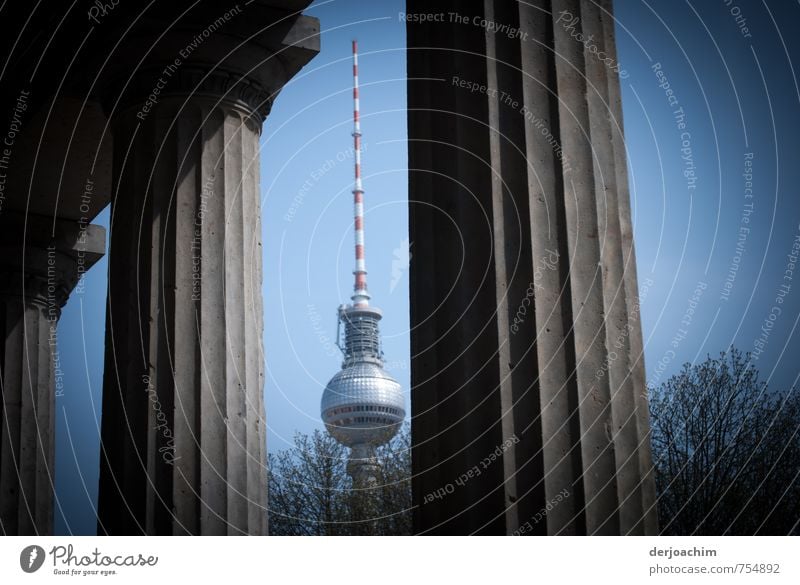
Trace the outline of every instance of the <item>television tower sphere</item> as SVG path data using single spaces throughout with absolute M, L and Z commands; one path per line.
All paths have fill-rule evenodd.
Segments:
M 387 442 L 396 434 L 405 417 L 404 399 L 400 385 L 384 370 L 378 327 L 381 313 L 377 308 L 366 306 L 341 306 L 339 310 L 339 324 L 344 326 L 344 359 L 341 370 L 335 374 L 325 388 L 321 402 L 322 419 L 331 435 L 340 443 L 352 449 L 362 445 L 377 446 Z
M 328 431 L 338 442 L 351 449 L 348 470 L 355 483 L 365 485 L 375 481 L 379 470 L 375 457 L 376 447 L 389 441 L 397 432 L 405 417 L 404 400 L 399 383 L 385 372 L 378 324 L 382 316 L 380 309 L 369 306 L 370 295 L 367 291 L 364 236 L 363 191 L 361 179 L 361 134 L 360 129 L 357 42 L 353 41 L 354 156 L 355 160 L 354 209 L 355 260 L 355 282 L 351 305 L 341 305 L 338 310 L 337 344 L 344 354 L 342 368 L 327 384 L 321 400 L 321 417 Z

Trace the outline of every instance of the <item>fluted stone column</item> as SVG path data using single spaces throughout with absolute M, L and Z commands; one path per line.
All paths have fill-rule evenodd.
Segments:
M 610 3 L 573 0 L 465 3 L 408 1 L 407 14 L 444 12 L 444 22 L 408 22 L 410 233 L 417 253 L 411 260 L 411 296 L 413 484 L 415 530 L 420 533 L 571 534 L 640 534 L 657 532 L 641 333 L 620 102 Z
M 103 227 L 38 216 L 6 212 L 0 215 L 0 329 L 3 333 L 0 348 L 0 390 L 2 394 L 0 405 L 0 533 L 7 535 L 48 535 L 53 531 L 55 401 L 56 393 L 63 390 L 63 384 L 57 375 L 60 361 L 57 344 L 57 326 L 61 311 L 84 270 L 88 270 L 105 252 L 105 233 Z
M 267 21 L 254 22 L 250 4 L 228 20 L 191 55 L 195 56 L 172 69 L 170 58 L 199 31 L 168 33 L 166 42 L 132 78 L 113 113 L 115 148 L 101 463 L 98 529 L 100 534 L 265 534 L 267 530 L 266 444 L 263 396 L 264 375 L 259 160 L 259 138 L 263 122 L 279 89 L 318 51 L 317 20 L 295 16 L 273 30 Z M 248 26 L 256 36 L 249 43 L 240 40 Z M 148 101 L 149 90 L 161 86 L 157 99 Z M 223 14 L 225 2 L 208 9 Z
M 630 378 L 633 389 L 639 443 L 636 451 L 642 476 L 640 485 L 642 500 L 645 534 L 658 534 L 658 526 L 656 494 L 650 435 L 648 396 L 644 360 L 644 352 L 635 250 L 633 242 L 633 228 L 623 124 L 620 85 L 611 76 L 608 81 L 608 103 L 611 119 L 611 132 L 614 160 L 613 165 L 615 176 L 623 265 L 624 289 L 629 330 L 627 339 L 629 355 L 629 365 L 632 371 Z M 602 28 L 604 49 L 613 60 L 618 60 L 613 19 L 609 17 L 602 17 Z M 611 0 L 604 0 L 600 5 L 608 14 L 612 13 Z

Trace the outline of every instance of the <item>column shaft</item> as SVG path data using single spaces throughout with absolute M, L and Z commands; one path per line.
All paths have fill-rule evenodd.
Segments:
M 658 525 L 655 484 L 651 450 L 648 397 L 646 382 L 637 271 L 627 167 L 627 160 L 621 99 L 620 84 L 615 75 L 607 75 L 609 112 L 616 179 L 617 201 L 619 212 L 620 233 L 624 270 L 624 283 L 629 334 L 628 339 L 629 362 L 632 373 L 630 379 L 633 389 L 636 413 L 638 445 L 637 452 L 640 472 L 645 534 L 658 534 Z M 615 63 L 619 63 L 616 47 L 612 6 L 611 0 L 601 0 L 599 6 L 602 11 L 602 30 L 605 52 Z
M 55 399 L 52 356 L 55 352 L 56 321 L 49 319 L 46 307 L 33 302 L 23 302 L 20 295 L 20 300 L 3 299 L 1 310 L 4 324 L 4 341 L 2 383 L 3 396 L 2 407 L 3 430 L 0 457 L 0 524 L 5 535 L 52 534 L 53 521 L 54 463 L 52 449 L 54 426 L 53 412 Z M 50 345 L 51 327 L 53 343 Z
M 168 100 L 141 125 L 133 113 L 118 122 L 115 135 L 129 138 L 134 155 L 115 162 L 116 199 L 113 204 L 108 343 L 104 405 L 113 415 L 104 418 L 105 455 L 102 459 L 100 529 L 108 533 L 189 534 L 263 534 L 266 529 L 266 470 L 264 466 L 262 316 L 260 268 L 261 258 L 257 156 L 260 124 L 237 106 L 197 98 L 190 101 Z M 132 420 L 119 439 L 111 439 L 120 420 Z
M 611 121 L 619 114 L 619 81 L 580 39 L 591 35 L 611 51 L 612 16 L 583 0 L 544 0 L 516 5 L 490 0 L 477 5 L 441 0 L 433 4 L 408 0 L 406 13 L 445 12 L 446 22 L 408 24 L 410 229 L 415 248 L 427 251 L 411 259 L 413 489 L 417 533 L 619 534 L 656 532 L 646 510 L 653 483 L 648 465 L 647 418 L 635 273 L 631 274 L 632 239 L 622 134 Z M 516 34 L 495 33 L 475 24 L 485 21 L 505 25 Z
M 534 271 L 536 341 L 539 375 L 545 494 L 546 501 L 555 500 L 560 493 L 570 495 L 547 514 L 546 529 L 553 534 L 575 534 L 581 531 L 582 509 L 576 504 L 582 501 L 582 483 L 574 481 L 574 469 L 580 469 L 579 422 L 576 414 L 577 394 L 571 375 L 575 363 L 571 323 L 571 300 L 568 294 L 569 263 L 566 248 L 564 208 L 560 195 L 563 189 L 562 169 L 568 168 L 568 162 L 562 162 L 556 154 L 547 134 L 534 128 L 526 132 L 527 185 L 531 209 L 530 216 L 533 258 L 537 259 L 539 269 Z M 529 50 L 521 51 L 522 85 L 522 106 L 532 119 L 525 124 L 539 124 L 559 136 L 558 96 L 553 89 L 555 82 L 555 62 L 551 48 L 553 40 L 552 20 L 548 13 L 549 1 L 540 1 L 520 6 L 520 28 L 531 44 Z
M 261 0 L 252 3 L 202 2 L 188 12 L 176 4 L 165 5 L 152 19 L 139 19 L 135 7 L 121 10 L 117 28 L 103 27 L 104 35 L 122 35 L 113 64 L 105 69 L 100 83 L 103 101 L 114 128 L 114 158 L 108 316 L 98 531 L 111 534 L 266 534 L 267 528 L 266 445 L 263 393 L 264 370 L 259 171 L 259 139 L 261 127 L 282 87 L 319 52 L 319 22 L 298 12 L 311 2 L 292 3 Z

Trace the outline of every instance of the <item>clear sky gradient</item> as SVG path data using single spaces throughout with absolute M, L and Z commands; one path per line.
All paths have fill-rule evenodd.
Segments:
M 791 60 L 800 52 L 792 27 L 800 15 L 797 4 L 786 2 L 697 2 L 624 0 L 616 2 L 618 57 L 628 76 L 622 86 L 648 379 L 659 384 L 686 362 L 697 362 L 732 345 L 753 351 L 767 319 L 769 333 L 756 365 L 774 387 L 794 386 L 799 371 L 797 324 L 800 306 L 800 281 L 785 280 L 789 253 L 800 230 L 800 164 L 800 95 Z M 335 345 L 337 305 L 350 300 L 353 268 L 351 39 L 359 39 L 367 269 L 373 304 L 384 310 L 383 335 L 388 370 L 398 379 L 408 397 L 409 363 L 407 256 L 426 252 L 408 247 L 405 46 L 405 26 L 398 17 L 405 4 L 397 0 L 375 2 L 337 0 L 316 3 L 306 12 L 322 20 L 322 52 L 282 90 L 262 132 L 261 162 L 266 372 L 265 389 L 269 450 L 291 448 L 293 432 L 320 429 L 319 400 L 325 384 L 341 365 Z M 88 273 L 84 293 L 71 295 L 59 325 L 60 357 L 65 394 L 57 398 L 56 533 L 94 534 L 98 474 L 107 261 L 103 260 Z M 749 37 L 744 35 L 731 11 L 733 5 L 746 20 Z M 790 285 L 779 304 L 776 300 L 782 284 Z M 107 210 L 96 221 L 107 226 Z M 665 80 L 673 93 L 670 105 Z M 753 172 L 746 186 L 745 170 Z M 661 78 L 652 68 L 660 63 Z

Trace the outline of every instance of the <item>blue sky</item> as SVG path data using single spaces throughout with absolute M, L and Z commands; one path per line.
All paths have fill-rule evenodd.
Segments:
M 358 37 L 362 128 L 362 169 L 365 192 L 365 246 L 371 304 L 383 309 L 382 333 L 388 369 L 409 393 L 408 276 L 402 259 L 408 252 L 405 44 L 405 32 L 397 18 L 402 2 L 382 2 L 378 5 L 336 1 L 308 10 L 323 22 L 322 51 L 281 93 L 278 100 L 292 107 L 275 108 L 264 130 L 262 145 L 263 224 L 265 273 L 276 274 L 264 284 L 265 311 L 266 395 L 269 450 L 289 448 L 295 430 L 320 429 L 319 404 L 324 386 L 340 367 L 341 354 L 335 346 L 337 306 L 348 301 L 353 289 L 354 247 L 353 240 L 352 71 L 351 40 Z
M 800 182 L 799 93 L 788 56 L 800 54 L 787 23 L 797 21 L 798 7 L 773 1 L 772 17 L 760 2 L 737 2 L 752 36 L 744 37 L 725 2 L 616 1 L 618 51 L 622 69 L 629 73 L 622 88 L 639 275 L 648 380 L 660 383 L 685 362 L 699 361 L 732 345 L 751 351 L 765 321 L 779 307 L 757 366 L 776 388 L 792 386 L 800 370 L 793 358 L 800 350 L 795 329 L 800 310 L 800 285 L 782 279 L 800 219 L 796 187 Z M 326 381 L 339 369 L 340 355 L 334 346 L 337 305 L 348 300 L 352 290 L 352 129 L 350 40 L 359 38 L 367 260 L 373 304 L 384 310 L 383 334 L 387 365 L 408 396 L 409 370 L 407 243 L 407 205 L 404 26 L 398 18 L 403 1 L 373 3 L 337 0 L 315 3 L 307 12 L 322 20 L 322 53 L 281 92 L 263 130 L 261 160 L 266 376 L 265 393 L 270 451 L 290 447 L 293 432 L 319 429 L 319 400 Z M 94 534 L 98 468 L 107 262 L 103 260 L 88 273 L 84 293 L 71 296 L 58 327 L 65 396 L 57 397 L 56 533 Z M 682 129 L 662 85 L 665 77 L 685 116 Z M 696 180 L 692 189 L 685 176 L 681 148 L 689 148 Z M 745 198 L 745 158 L 752 153 L 752 198 Z M 732 263 L 739 266 L 727 296 L 722 294 Z M 774 301 L 781 283 L 792 284 L 782 303 Z M 750 229 L 736 254 L 742 227 Z M 659 80 L 652 66 L 658 62 L 664 77 Z M 107 225 L 107 210 L 96 222 Z
M 631 75 L 622 84 L 640 287 L 647 278 L 653 282 L 642 305 L 648 379 L 657 384 L 684 362 L 695 362 L 732 344 L 743 350 L 753 350 L 764 323 L 777 306 L 781 313 L 772 321 L 764 351 L 754 363 L 774 387 L 792 387 L 800 370 L 791 358 L 800 350 L 795 329 L 800 306 L 800 285 L 783 279 L 794 240 L 800 233 L 800 208 L 795 187 L 800 179 L 796 158 L 800 147 L 800 98 L 789 55 L 797 55 L 800 48 L 786 23 L 799 12 L 787 3 L 771 3 L 772 16 L 760 2 L 738 2 L 751 36 L 743 35 L 730 8 L 721 2 L 655 3 L 617 2 L 618 42 L 621 64 Z M 687 166 L 684 139 L 688 138 L 696 179 L 693 190 L 683 172 Z M 669 105 L 663 79 L 653 71 L 658 63 L 679 105 Z M 774 301 L 783 283 L 792 286 L 781 304 Z M 688 328 L 680 323 L 693 307 Z M 686 117 L 679 120 L 675 113 L 681 107 Z M 746 185 L 745 173 L 750 171 L 752 186 Z

